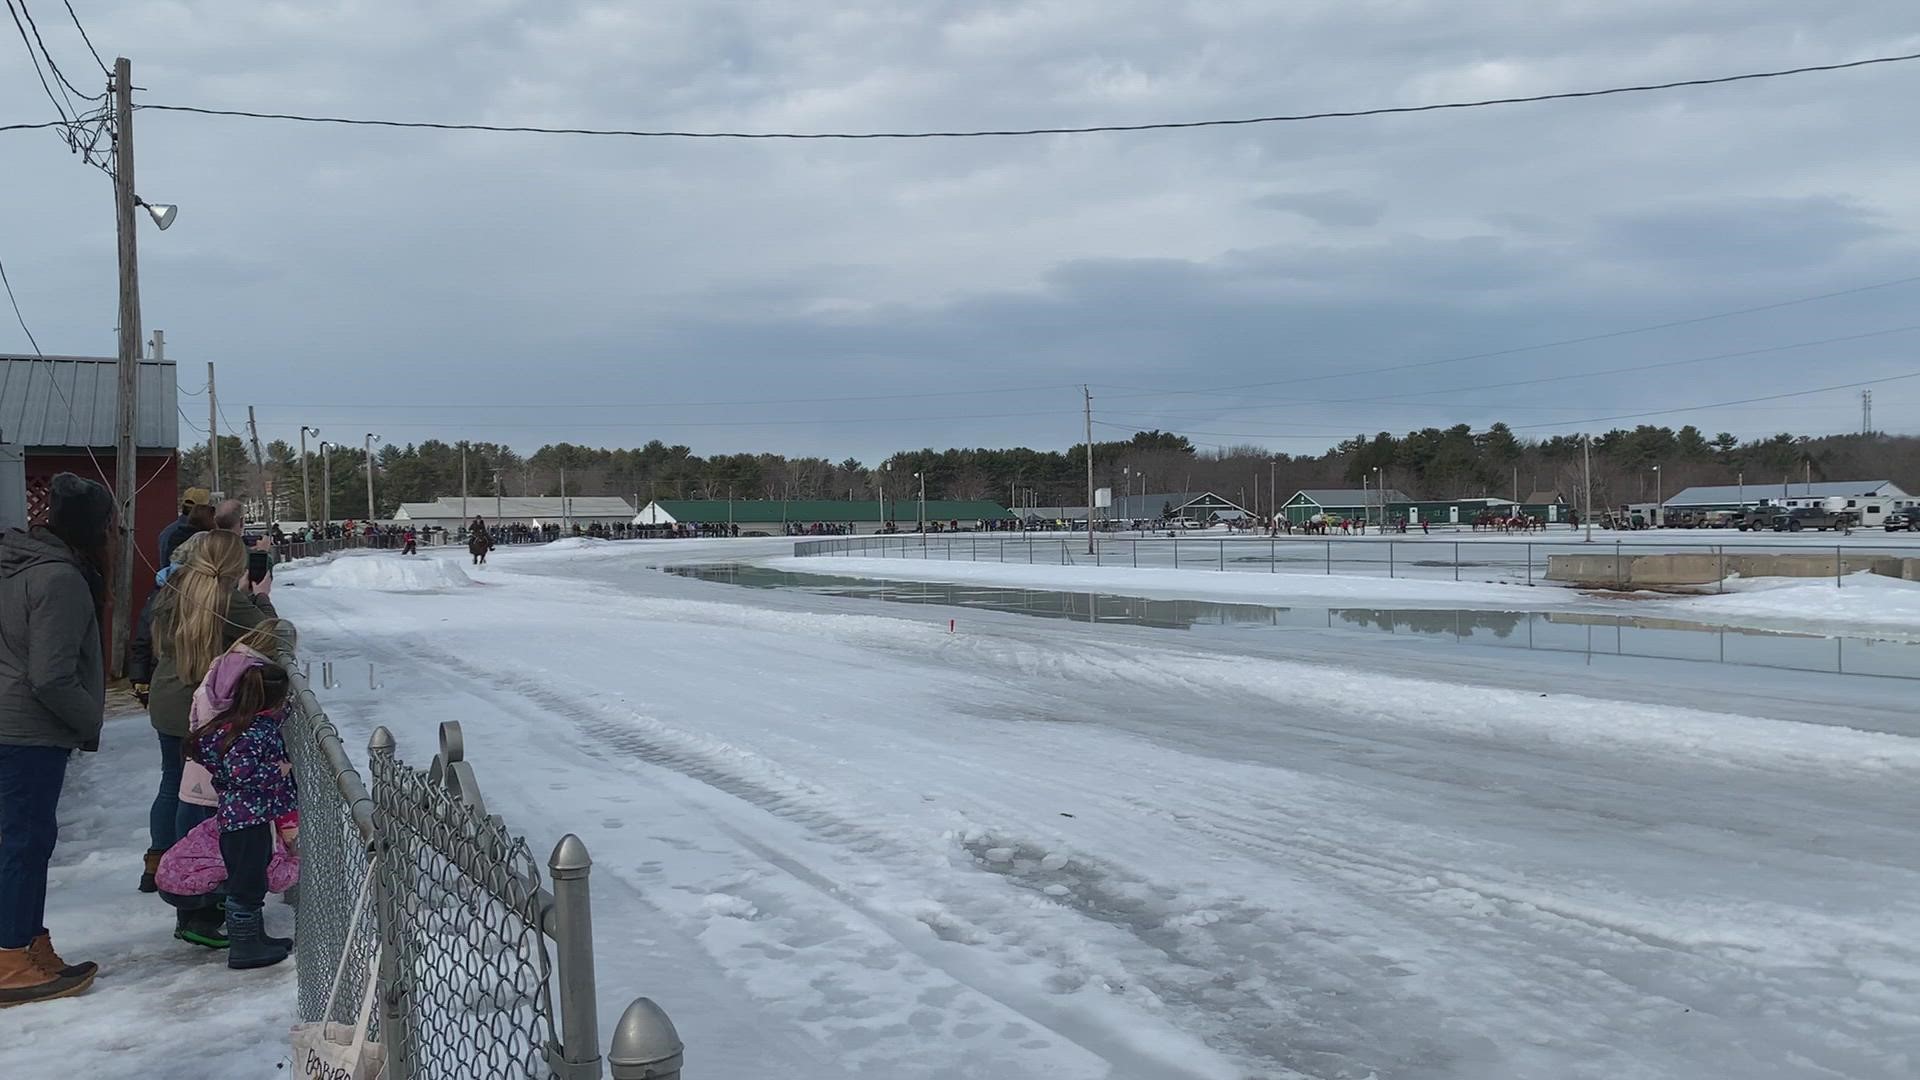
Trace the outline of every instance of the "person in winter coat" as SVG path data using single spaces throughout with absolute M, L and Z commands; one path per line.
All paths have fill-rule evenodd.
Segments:
M 470 531 L 468 544 L 471 557 L 474 565 L 484 565 L 492 545 L 492 540 L 482 519 L 476 518 Z
M 189 741 L 188 756 L 208 769 L 219 798 L 220 850 L 226 869 L 226 930 L 229 941 L 228 966 L 234 969 L 266 968 L 287 959 L 293 941 L 265 936 L 262 912 L 279 823 L 297 820 L 297 792 L 281 728 L 281 715 L 291 688 L 287 670 L 275 663 L 262 663 L 236 650 L 216 660 L 208 679 L 230 690 L 229 706 Z
M 173 551 L 191 536 L 214 527 L 214 512 L 210 493 L 204 488 L 188 488 L 182 495 L 180 517 L 163 529 L 158 537 L 159 565 L 164 567 L 170 562 Z
M 193 537 L 182 549 L 179 564 L 154 602 L 150 631 L 153 659 L 149 690 L 149 713 L 163 753 L 160 785 L 150 812 L 150 846 L 140 888 L 148 892 L 161 855 L 200 819 L 196 816 L 182 822 L 178 797 L 182 774 L 182 742 L 187 734 L 192 695 L 214 661 L 242 636 L 276 614 L 266 591 L 270 577 L 251 587 L 246 581 L 247 553 L 241 537 L 216 529 Z M 176 935 L 186 939 L 210 920 L 190 912 L 177 913 Z
M 11 530 L 0 536 L 0 1007 L 64 997 L 87 990 L 98 971 L 96 963 L 68 964 L 55 952 L 46 923 L 48 866 L 57 838 L 56 811 L 72 751 L 97 749 L 104 718 L 104 677 L 100 639 L 101 615 L 109 594 L 105 575 L 112 564 L 110 530 L 114 517 L 113 497 L 103 486 L 65 472 L 52 480 L 48 525 L 26 532 Z

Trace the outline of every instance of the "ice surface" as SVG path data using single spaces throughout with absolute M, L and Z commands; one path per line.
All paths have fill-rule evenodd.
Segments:
M 428 555 L 404 556 L 394 552 L 375 551 L 337 556 L 305 565 L 289 565 L 276 572 L 276 583 L 310 587 L 373 590 L 385 592 L 429 592 L 472 585 L 472 581 L 455 559 Z

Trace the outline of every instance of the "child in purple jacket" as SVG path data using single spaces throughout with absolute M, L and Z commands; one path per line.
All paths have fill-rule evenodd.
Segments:
M 281 729 L 281 713 L 291 687 L 287 671 L 277 664 L 228 654 L 214 663 L 245 662 L 245 670 L 232 680 L 231 704 L 190 739 L 189 757 L 207 768 L 219 798 L 220 849 L 227 868 L 226 929 L 230 943 L 228 965 L 235 969 L 267 967 L 285 960 L 293 948 L 291 940 L 265 937 L 262 913 L 277 822 L 297 812 L 297 794 Z

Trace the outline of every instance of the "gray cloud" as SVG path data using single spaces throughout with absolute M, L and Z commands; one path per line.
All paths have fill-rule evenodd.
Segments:
M 648 142 L 330 129 L 141 113 L 141 188 L 184 207 L 175 229 L 141 238 L 146 317 L 184 362 L 217 361 L 227 401 L 259 404 L 264 426 L 290 436 L 303 421 L 354 433 L 632 444 L 659 436 L 705 451 L 742 448 L 874 457 L 903 444 L 1065 443 L 1076 436 L 1072 390 L 779 407 L 645 408 L 648 404 L 1093 384 L 1107 416 L 1287 438 L 1296 451 L 1327 440 L 1307 432 L 1572 419 L 1621 406 L 1700 402 L 1903 371 L 1915 343 L 1898 337 L 1684 369 L 1685 380 L 1612 379 L 1470 393 L 1455 388 L 1826 337 L 1906 322 L 1915 290 L 1892 289 L 1675 331 L 1373 377 L 1341 373 L 1546 341 L 1817 293 L 1913 273 L 1920 204 L 1904 103 L 1920 85 L 1920 70 L 1886 69 L 1601 101 L 1269 128 L 952 143 L 837 144 Z M 1240 0 L 1013 0 L 919 4 L 848 0 L 830 6 L 675 0 L 642 5 L 514 0 L 308 6 L 180 0 L 83 8 L 101 48 L 132 50 L 147 100 L 361 115 L 618 126 L 816 130 L 1063 124 L 1240 115 L 1563 89 L 1822 61 L 1919 47 L 1904 4 L 1881 0 L 1828 10 L 1785 0 L 1548 4 L 1526 1 L 1271 4 Z M 47 135 L 5 138 L 10 196 L 0 246 L 30 319 L 50 351 L 111 351 L 113 246 L 107 188 Z M 1856 406 L 1838 395 L 1696 418 L 1741 433 L 1846 428 Z M 41 118 L 20 50 L 0 50 L 11 120 Z M 1133 387 L 1202 388 L 1305 377 L 1316 381 L 1214 396 L 1122 397 Z M 1889 384 L 1880 416 L 1920 415 L 1920 387 Z M 49 40 L 80 69 L 78 41 Z

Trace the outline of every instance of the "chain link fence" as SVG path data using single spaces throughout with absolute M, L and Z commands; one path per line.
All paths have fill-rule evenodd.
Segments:
M 531 1080 L 598 1080 L 607 1064 L 615 1080 L 678 1080 L 682 1044 L 664 1011 L 644 997 L 628 1005 L 603 1062 L 599 1042 L 589 890 L 591 859 L 577 836 L 563 837 L 546 864 L 555 889 L 543 887 L 540 864 L 525 841 L 486 809 L 457 722 L 440 725 L 440 751 L 425 770 L 400 761 L 390 732 L 377 728 L 370 743 L 370 792 L 292 655 L 287 657 L 294 684 L 285 739 L 300 788 L 302 877 L 297 902 L 298 1009 L 301 1020 L 353 1021 L 351 994 L 325 1017 L 332 976 L 345 956 L 347 985 L 362 984 L 373 964 L 379 1005 L 372 1022 L 388 1053 L 387 1080 L 527 1078 Z M 349 941 L 353 906 L 370 873 L 373 881 L 373 918 Z

